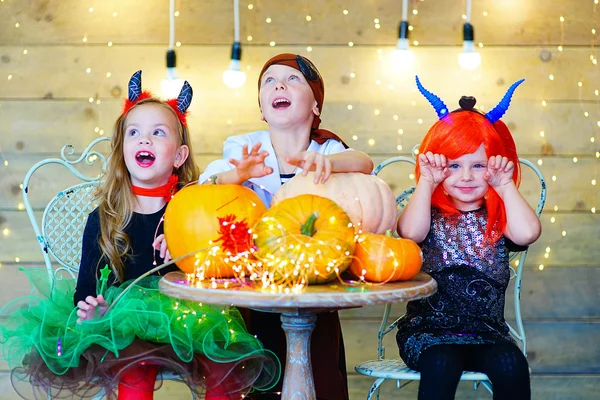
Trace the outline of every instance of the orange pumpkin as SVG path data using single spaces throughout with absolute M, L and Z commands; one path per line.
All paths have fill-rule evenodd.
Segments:
M 365 281 L 376 282 L 390 282 L 402 280 L 409 280 L 419 272 L 422 265 L 422 253 L 420 248 L 413 240 L 392 237 L 388 230 L 385 235 L 366 233 L 361 234 L 356 245 L 353 262 L 350 267 L 350 271 L 357 277 L 364 277 Z
M 255 225 L 253 230 L 254 242 L 257 248 L 256 257 L 263 262 L 263 266 L 279 280 L 296 281 L 304 280 L 308 284 L 328 282 L 347 269 L 351 261 L 355 243 L 355 231 L 350 219 L 343 209 L 331 200 L 315 195 L 306 194 L 282 201 L 272 206 Z
M 397 218 L 397 210 L 395 198 L 389 186 L 381 179 L 375 176 L 359 173 L 333 173 L 324 184 L 314 184 L 314 172 L 309 172 L 306 177 L 299 173 L 278 190 L 274 197 L 272 204 L 276 204 L 285 199 L 308 193 L 328 198 L 334 201 L 348 214 L 355 226 L 360 223 L 363 232 L 383 233 L 389 229 L 393 229 Z
M 194 273 L 197 265 L 204 265 L 204 277 L 230 277 L 235 275 L 232 262 L 228 262 L 228 257 L 248 250 L 252 245 L 251 237 L 249 230 L 267 209 L 256 194 L 249 189 L 240 185 L 205 185 L 190 185 L 179 191 L 168 204 L 164 219 L 164 232 L 170 254 L 173 259 L 206 248 L 213 247 L 213 252 L 203 251 L 177 262 L 177 266 L 186 273 Z

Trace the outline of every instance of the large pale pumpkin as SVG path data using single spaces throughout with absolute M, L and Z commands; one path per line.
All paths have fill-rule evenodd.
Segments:
M 277 191 L 271 204 L 276 204 L 285 199 L 308 193 L 331 199 L 339 205 L 349 216 L 355 225 L 360 224 L 363 232 L 383 233 L 387 230 L 393 229 L 397 216 L 397 211 L 395 198 L 389 186 L 382 180 L 376 176 L 359 173 L 333 173 L 324 184 L 314 184 L 314 172 L 310 172 L 305 176 L 299 174 L 291 179 Z
M 422 252 L 419 246 L 413 240 L 392 237 L 388 230 L 385 235 L 366 233 L 361 234 L 356 245 L 353 262 L 350 267 L 350 271 L 357 277 L 363 277 L 366 281 L 375 282 L 390 282 L 402 280 L 409 280 L 419 272 L 422 265 Z
M 355 232 L 350 219 L 343 209 L 331 200 L 315 195 L 306 194 L 281 201 L 274 205 L 262 216 L 253 229 L 254 242 L 257 248 L 255 255 L 263 262 L 263 268 L 267 268 L 277 280 L 291 282 L 302 278 L 309 284 L 328 282 L 347 269 L 351 261 L 355 243 Z
M 212 246 L 220 246 L 210 254 L 205 251 L 177 262 L 177 266 L 187 274 L 196 271 L 196 265 L 204 265 L 204 278 L 214 277 L 218 278 L 235 276 L 232 262 L 222 262 L 231 255 L 235 256 L 241 252 L 248 251 L 252 245 L 251 236 L 248 231 L 267 209 L 256 194 L 248 188 L 238 185 L 206 185 L 190 185 L 179 191 L 168 204 L 164 219 L 164 232 L 170 254 L 173 259 Z M 210 261 L 210 265 L 206 265 L 205 261 Z

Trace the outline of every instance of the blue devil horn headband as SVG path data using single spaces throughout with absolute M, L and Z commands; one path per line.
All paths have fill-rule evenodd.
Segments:
M 418 88 L 421 93 L 430 103 L 434 108 L 436 112 L 439 120 L 448 114 L 448 108 L 440 98 L 423 87 L 417 75 L 416 77 L 416 83 Z
M 128 86 L 128 97 L 123 112 L 127 112 L 134 105 L 140 100 L 152 97 L 150 93 L 142 90 L 142 71 L 138 70 L 131 76 Z M 189 83 L 185 81 L 181 90 L 177 98 L 164 101 L 168 104 L 178 113 L 178 117 L 185 126 L 186 124 L 185 115 L 191 103 L 193 95 L 193 91 Z
M 506 112 L 510 104 L 511 99 L 517 87 L 524 82 L 524 78 L 511 85 L 502 99 L 496 106 L 486 114 L 482 114 L 492 123 L 494 123 L 500 119 Z M 416 79 L 416 83 L 419 90 L 423 95 L 431 104 L 434 108 L 440 120 L 448 114 L 448 109 L 441 99 L 423 87 L 417 75 Z M 473 100 L 468 102 L 467 109 L 460 101 L 461 108 L 455 111 L 467 110 L 479 112 L 473 109 L 475 102 L 475 98 L 468 98 Z
M 130 79 L 128 86 L 128 99 L 132 102 L 136 101 L 142 92 L 141 81 L 142 70 L 139 70 L 134 73 Z
M 486 118 L 493 123 L 497 121 L 505 114 L 507 110 L 510 105 L 511 99 L 514 92 L 519 85 L 524 82 L 524 78 L 511 85 L 502 99 L 498 104 L 498 105 L 491 110 L 486 114 Z
M 189 83 L 185 81 L 178 97 L 177 98 L 177 107 L 179 111 L 184 115 L 191 103 L 193 95 L 193 90 Z

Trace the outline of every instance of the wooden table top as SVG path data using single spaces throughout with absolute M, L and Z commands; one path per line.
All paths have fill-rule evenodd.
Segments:
M 327 284 L 307 286 L 301 293 L 275 293 L 271 291 L 265 291 L 250 284 L 240 285 L 231 285 L 227 288 L 194 287 L 186 283 L 185 273 L 179 272 L 170 272 L 164 276 L 159 283 L 159 288 L 161 292 L 171 297 L 213 304 L 233 305 L 243 307 L 277 310 L 282 309 L 332 309 L 357 307 L 369 305 L 392 303 L 414 300 L 430 296 L 437 291 L 437 284 L 434 279 L 424 273 L 420 273 L 412 279 L 408 281 L 379 284 L 343 284 L 337 281 Z

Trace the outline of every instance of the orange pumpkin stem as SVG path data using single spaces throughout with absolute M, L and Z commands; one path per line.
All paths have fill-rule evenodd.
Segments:
M 306 222 L 301 226 L 301 233 L 304 235 L 311 237 L 316 233 L 316 231 L 314 227 L 316 220 L 319 216 L 318 212 L 313 212 L 308 218 Z
M 388 229 L 387 231 L 386 229 L 385 236 L 389 237 L 393 237 L 392 232 L 391 234 L 391 230 Z

